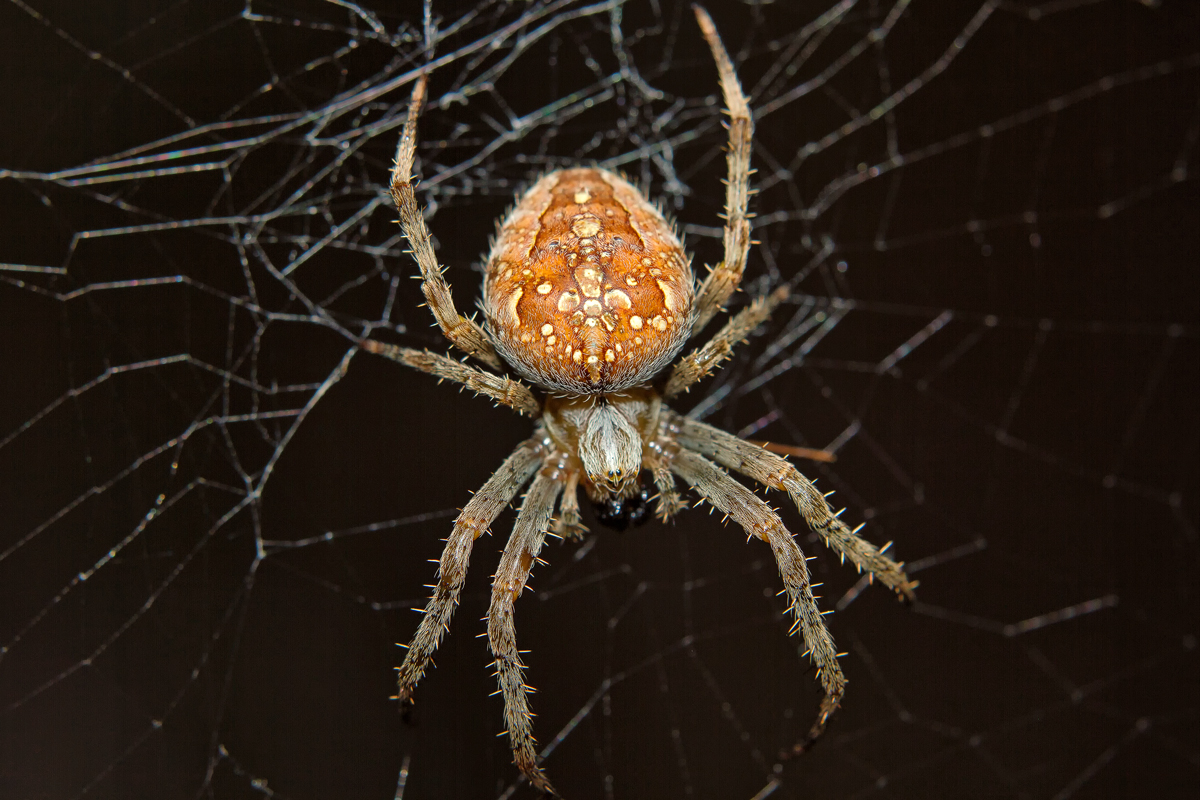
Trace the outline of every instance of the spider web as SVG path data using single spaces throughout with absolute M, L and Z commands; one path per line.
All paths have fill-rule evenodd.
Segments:
M 406 721 L 389 702 L 396 667 L 455 512 L 530 428 L 514 415 L 354 348 L 361 335 L 441 350 L 383 188 L 409 89 L 419 66 L 432 65 L 431 101 L 421 121 L 420 193 L 461 308 L 478 293 L 478 253 L 516 190 L 542 170 L 584 162 L 626 171 L 677 217 L 699 264 L 719 261 L 724 139 L 715 71 L 686 4 L 672 0 L 433 3 L 288 2 L 145 2 L 95 14 L 81 4 L 14 1 L 2 6 L 5 74 L 0 300 L 5 325 L 0 412 L 0 795 L 16 798 L 201 797 L 532 797 L 511 764 L 480 619 L 511 511 L 477 547 L 463 604 Z M 756 113 L 755 238 L 746 292 L 789 281 L 796 294 L 722 372 L 681 405 L 742 436 L 834 450 L 836 464 L 799 463 L 878 544 L 891 540 L 922 588 L 911 610 L 836 563 L 785 508 L 819 579 L 851 687 L 826 739 L 808 756 L 776 763 L 811 723 L 820 692 L 789 628 L 770 551 L 696 508 L 675 521 L 550 547 L 517 611 L 547 770 L 567 797 L 1181 797 L 1200 784 L 1198 460 L 1197 159 L 1200 149 L 1200 18 L 1186 2 L 935 3 L 710 3 Z

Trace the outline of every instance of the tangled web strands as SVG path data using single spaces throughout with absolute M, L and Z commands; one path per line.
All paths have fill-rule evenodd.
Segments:
M 465 4 L 258 3 L 165 3 L 99 19 L 45 3 L 6 3 L 8 76 L 0 183 L 8 235 L 0 238 L 4 400 L 0 405 L 0 715 L 6 732 L 3 794 L 19 797 L 260 797 L 527 797 L 503 743 L 481 629 L 500 542 L 481 538 L 456 622 L 406 724 L 388 701 L 398 655 L 455 512 L 528 430 L 527 422 L 353 349 L 364 333 L 415 347 L 444 348 L 422 302 L 384 189 L 411 82 L 420 68 L 434 68 L 418 156 L 420 189 L 447 273 L 467 305 L 479 282 L 472 267 L 515 190 L 543 170 L 586 162 L 626 172 L 677 218 L 699 265 L 719 259 L 724 137 L 714 74 L 685 2 L 484 2 Z M 811 562 L 852 687 L 822 746 L 777 770 L 775 754 L 801 736 L 820 697 L 791 638 L 771 553 L 697 510 L 677 522 L 550 547 L 519 605 L 544 759 L 567 797 L 1170 796 L 1200 779 L 1197 727 L 1197 431 L 1196 184 L 1200 20 L 1190 4 L 1110 2 L 926 4 L 865 2 L 711 5 L 756 113 L 754 233 L 746 291 L 790 283 L 793 297 L 718 376 L 686 396 L 694 415 L 748 438 L 835 450 L 837 463 L 805 467 L 877 544 L 890 541 L 923 586 L 911 612 L 826 558 Z

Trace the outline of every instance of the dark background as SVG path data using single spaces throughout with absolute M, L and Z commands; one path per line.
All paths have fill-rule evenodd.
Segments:
M 879 42 L 837 67 L 894 8 L 870 1 L 851 8 L 802 64 L 790 49 L 825 4 L 711 2 L 710 8 L 758 113 L 756 239 L 746 289 L 790 281 L 798 295 L 722 374 L 684 399 L 727 430 L 788 443 L 839 447 L 836 465 L 802 464 L 877 544 L 891 540 L 922 583 L 914 609 L 857 582 L 783 509 L 812 561 L 851 685 L 843 709 L 814 753 L 777 767 L 775 753 L 807 730 L 820 695 L 788 627 L 769 550 L 699 509 L 619 535 L 596 528 L 583 545 L 551 542 L 517 613 L 547 770 L 566 797 L 1190 798 L 1200 784 L 1198 457 L 1198 21 L 1194 3 L 913 4 Z M 110 7 L 38 2 L 0 6 L 0 376 L 0 796 L 16 798 L 415 798 L 533 796 L 512 768 L 480 620 L 511 511 L 478 544 L 462 606 L 406 723 L 388 701 L 398 663 L 455 512 L 530 428 L 512 413 L 350 347 L 357 333 L 440 350 L 382 192 L 413 67 L 422 63 L 420 5 L 301 3 L 126 3 Z M 422 196 L 461 309 L 474 302 L 479 254 L 517 188 L 544 168 L 596 160 L 644 182 L 678 219 L 699 264 L 717 262 L 723 161 L 714 70 L 685 3 L 630 1 L 617 18 L 601 3 L 434 3 L 443 37 L 422 127 Z M 837 322 L 812 339 L 802 302 Z M 970 37 L 971 17 L 993 9 Z

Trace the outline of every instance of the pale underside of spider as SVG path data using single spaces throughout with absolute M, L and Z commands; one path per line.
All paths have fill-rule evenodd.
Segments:
M 495 576 L 486 624 L 515 764 L 538 790 L 557 795 L 538 762 L 528 692 L 515 634 L 514 605 L 525 586 L 547 535 L 578 537 L 584 533 L 577 494 L 582 487 L 602 514 L 621 526 L 644 497 L 641 476 L 646 471 L 656 490 L 657 516 L 665 522 L 683 508 L 676 477 L 773 551 L 795 621 L 825 693 L 816 720 L 796 753 L 815 741 L 840 703 L 846 683 L 831 636 L 819 611 L 804 554 L 773 509 L 725 471 L 734 470 L 772 489 L 786 491 L 814 532 L 842 557 L 909 600 L 915 587 L 898 563 L 843 524 L 814 485 L 780 455 L 672 410 L 665 404 L 709 374 L 787 297 L 784 287 L 737 312 L 709 341 L 667 368 L 687 343 L 721 311 L 740 283 L 751 243 L 748 213 L 752 116 L 729 58 L 708 15 L 697 6 L 696 17 L 714 57 L 729 118 L 723 261 L 696 287 L 689 259 L 672 227 L 634 186 L 600 167 L 565 170 L 546 174 L 521 198 L 502 225 L 487 262 L 482 304 L 486 327 L 457 312 L 411 184 L 418 113 L 424 97 L 425 76 L 414 86 L 390 187 L 422 278 L 422 289 L 441 330 L 453 345 L 488 368 L 482 369 L 443 355 L 365 340 L 363 348 L 469 388 L 534 419 L 535 428 L 461 510 L 441 556 L 437 584 L 398 674 L 398 700 L 409 703 L 458 605 L 473 545 L 526 483 L 530 483 Z M 533 385 L 504 375 L 509 369 Z

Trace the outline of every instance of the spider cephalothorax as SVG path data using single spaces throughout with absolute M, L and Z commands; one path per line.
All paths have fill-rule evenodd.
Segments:
M 782 456 L 670 409 L 667 403 L 713 371 L 788 295 L 783 287 L 750 303 L 706 342 L 668 368 L 685 345 L 721 311 L 741 280 L 750 244 L 747 210 L 752 118 L 730 61 L 707 14 L 697 6 L 696 16 L 716 61 L 730 121 L 724 259 L 697 288 L 688 258 L 671 226 L 637 189 L 616 174 L 597 167 L 556 171 L 542 177 L 522 196 L 503 223 L 487 263 L 483 299 L 487 328 L 459 314 L 437 261 L 412 185 L 417 115 L 425 93 L 425 76 L 416 81 L 392 179 L 392 193 L 421 274 L 423 291 L 442 331 L 456 347 L 491 369 L 487 371 L 442 355 L 366 340 L 363 348 L 466 386 L 537 420 L 533 436 L 519 445 L 461 511 L 440 560 L 438 582 L 398 674 L 398 699 L 406 704 L 429 664 L 457 604 L 474 542 L 527 482 L 529 486 L 494 579 L 487 625 L 515 763 L 539 790 L 556 794 L 538 763 L 523 668 L 515 638 L 514 609 L 548 533 L 571 538 L 583 534 L 577 495 L 581 488 L 598 509 L 601 521 L 619 529 L 644 520 L 649 499 L 643 473 L 655 487 L 656 516 L 665 521 L 682 509 L 676 477 L 773 550 L 795 619 L 826 695 L 817 718 L 797 753 L 818 737 L 843 696 L 845 684 L 832 639 L 818 609 L 803 554 L 775 511 L 724 470 L 733 469 L 769 488 L 785 491 L 823 542 L 902 596 L 911 599 L 914 586 L 899 564 L 842 524 L 817 489 Z M 509 369 L 535 386 L 504 376 Z

